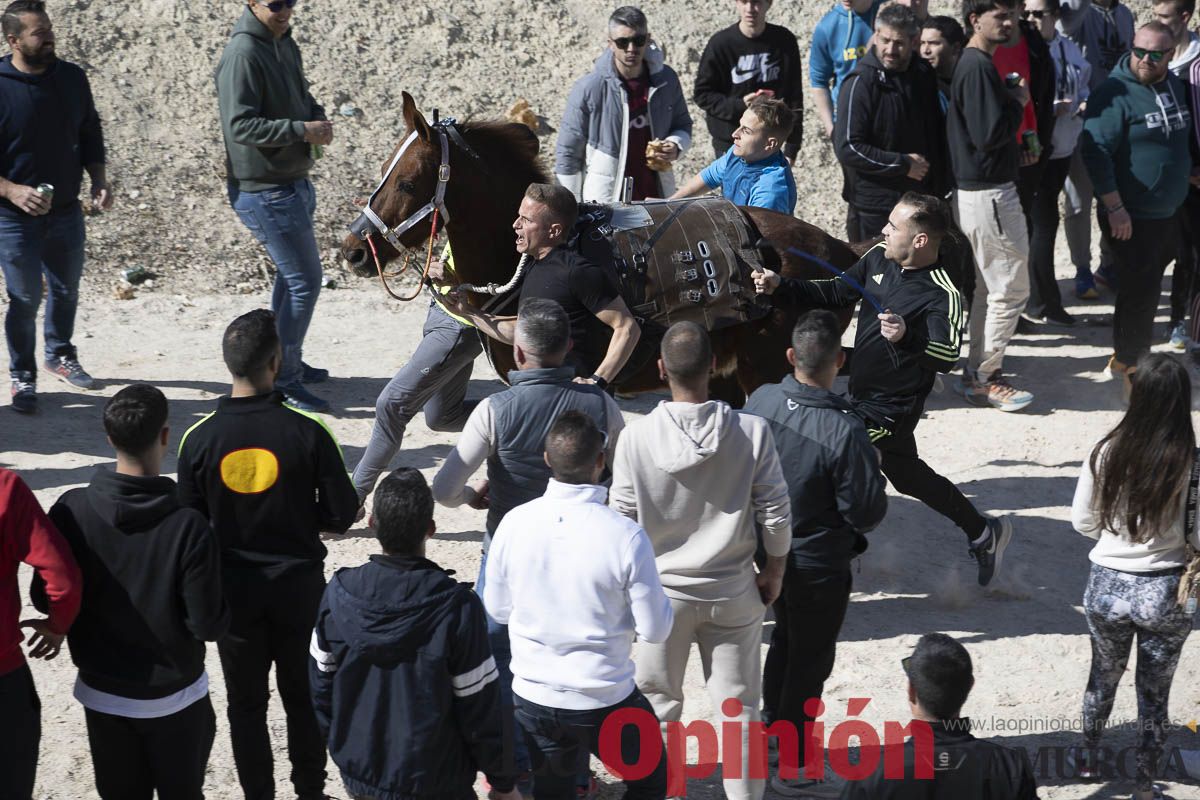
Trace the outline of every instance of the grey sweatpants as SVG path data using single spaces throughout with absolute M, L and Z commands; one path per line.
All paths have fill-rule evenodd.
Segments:
M 1091 669 L 1083 704 L 1083 724 L 1086 747 L 1096 748 L 1109 718 L 1119 682 L 1126 668 L 1135 635 L 1138 651 L 1135 680 L 1138 710 L 1137 767 L 1136 785 L 1139 791 L 1150 791 L 1166 737 L 1166 726 L 1169 721 L 1168 702 L 1173 677 L 1183 646 L 1192 627 L 1192 619 L 1176 601 L 1180 574 L 1143 575 L 1115 570 L 1093 564 L 1084 598 L 1084 609 L 1091 636 L 1092 656 Z
M 407 425 L 418 411 L 424 410 L 427 425 L 431 430 L 447 432 L 461 431 L 475 403 L 465 403 L 465 396 L 475 359 L 482 351 L 478 333 L 449 316 L 435 303 L 431 302 L 423 330 L 423 337 L 412 357 L 387 385 L 377 399 L 375 423 L 367 447 L 354 471 L 353 480 L 360 503 L 364 501 L 399 450 Z

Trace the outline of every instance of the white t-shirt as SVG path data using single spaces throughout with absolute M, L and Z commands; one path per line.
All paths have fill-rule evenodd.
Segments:
M 205 670 L 193 684 L 164 697 L 149 699 L 139 699 L 127 698 L 97 690 L 89 686 L 78 676 L 74 688 L 74 697 L 86 708 L 97 712 L 126 718 L 147 719 L 165 717 L 183 710 L 208 694 L 208 677 Z

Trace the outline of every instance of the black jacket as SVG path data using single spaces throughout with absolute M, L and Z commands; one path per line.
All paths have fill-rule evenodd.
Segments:
M 357 495 L 346 471 L 339 446 L 321 418 L 284 406 L 282 395 L 274 392 L 251 397 L 218 399 L 217 410 L 193 425 L 182 439 L 178 462 L 180 500 L 209 518 L 220 542 L 224 567 L 249 568 L 271 578 L 302 567 L 319 567 L 327 552 L 319 537 L 322 531 L 342 533 L 352 525 L 359 505 Z
M 150 699 L 168 696 L 194 683 L 204 670 L 205 641 L 216 641 L 228 628 L 229 613 L 222 595 L 219 553 L 215 537 L 204 516 L 179 504 L 174 481 L 164 477 L 135 477 L 99 470 L 86 488 L 73 489 L 62 496 L 48 514 L 69 543 L 84 578 L 81 610 L 68 635 L 70 653 L 84 683 L 94 689 L 130 699 Z M 36 577 L 31 595 L 44 597 L 43 586 Z
M 857 410 L 877 425 L 891 432 L 902 417 L 918 410 L 933 384 L 935 373 L 952 371 L 958 360 L 963 313 L 961 296 L 940 264 L 917 270 L 905 270 L 885 256 L 882 242 L 868 251 L 845 275 L 869 291 L 879 305 L 903 317 L 907 328 L 904 338 L 894 345 L 881 336 L 877 310 L 868 302 L 862 302 L 857 327 L 854 351 L 849 366 L 849 389 Z M 782 307 L 850 307 L 860 298 L 859 290 L 839 278 L 805 281 L 785 277 L 771 298 Z
M 968 190 L 987 189 L 1018 180 L 1019 146 L 1016 136 L 1023 117 L 1023 107 L 1005 86 L 989 54 L 974 47 L 966 47 L 953 73 L 947 119 L 947 134 L 953 174 L 958 188 Z
M 1042 150 L 1039 164 L 1048 160 L 1052 147 L 1052 140 L 1055 121 L 1054 108 L 1056 73 L 1054 61 L 1048 45 L 1032 23 L 1020 19 L 1021 32 L 1028 46 L 1030 65 L 1030 94 L 1034 107 L 1038 135 Z
M 104 163 L 106 157 L 101 125 L 87 77 L 79 66 L 59 59 L 40 75 L 25 74 L 13 66 L 11 54 L 0 58 L 0 177 L 18 184 L 34 186 L 46 182 L 54 186 L 53 210 L 78 208 L 83 169 L 87 165 Z M 6 199 L 0 199 L 0 216 L 27 216 Z
M 867 437 L 866 430 L 846 400 L 826 390 L 802 384 L 789 375 L 781 383 L 763 385 L 750 396 L 743 412 L 766 418 L 773 433 L 782 469 L 789 488 L 793 523 L 791 561 L 793 568 L 822 573 L 843 573 L 849 568 L 850 561 L 868 548 L 864 534 L 882 521 L 887 509 L 885 483 L 881 475 L 877 453 Z
M 930 753 L 916 754 L 915 737 L 904 744 L 904 779 L 884 778 L 885 763 L 882 751 L 878 766 L 872 775 L 860 781 L 846 781 L 840 800 L 987 800 L 1037 800 L 1037 786 L 1026 750 L 1019 748 L 1010 748 L 973 737 L 969 732 L 970 719 L 961 718 L 951 721 L 931 724 L 934 743 Z M 914 777 L 919 757 L 924 769 L 932 771 L 932 779 Z
M 338 569 L 326 589 L 315 626 L 309 674 L 315 713 L 332 757 L 350 793 L 388 800 L 469 796 L 477 771 L 483 771 L 495 789 L 506 792 L 514 786 L 513 742 L 504 740 L 497 667 L 490 652 L 483 602 L 468 588 L 426 558 L 375 555 L 362 567 Z
M 706 45 L 697 68 L 693 99 L 706 113 L 707 127 L 715 142 L 729 142 L 747 106 L 743 99 L 745 95 L 760 89 L 773 91 L 775 98 L 785 101 L 795 112 L 795 123 L 784 149 L 784 154 L 792 158 L 802 144 L 803 128 L 803 98 L 806 90 L 799 47 L 795 36 L 786 28 L 769 23 L 762 35 L 752 39 L 743 35 L 736 23 L 713 35 Z
M 833 138 L 836 156 L 844 168 L 843 198 L 854 207 L 876 213 L 888 213 L 906 191 L 915 191 L 944 197 L 951 187 L 944 115 L 941 108 L 937 75 L 929 64 L 915 54 L 904 72 L 886 71 L 872 46 L 840 88 Z M 931 167 L 924 179 L 918 181 L 908 176 L 912 153 L 923 155 Z

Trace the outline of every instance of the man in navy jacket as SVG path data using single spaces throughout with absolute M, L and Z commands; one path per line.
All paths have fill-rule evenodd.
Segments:
M 105 151 L 100 122 L 86 76 L 77 65 L 57 59 L 54 33 L 42 0 L 14 0 L 0 16 L 0 27 L 13 53 L 0 59 L 0 260 L 10 301 L 5 324 L 9 354 L 13 410 L 23 413 L 36 412 L 36 315 L 41 301 L 43 272 L 49 287 L 45 326 L 44 369 L 79 388 L 92 389 L 94 379 L 80 366 L 72 340 L 84 254 L 84 225 L 79 198 L 83 168 L 91 177 L 91 202 L 95 209 L 108 209 L 112 203 L 105 172 Z
M 488 646 L 487 623 L 482 603 L 467 584 L 456 582 L 446 571 L 425 557 L 425 541 L 435 533 L 432 494 L 419 470 L 404 467 L 383 480 L 376 490 L 372 520 L 383 552 L 359 567 L 338 570 L 322 598 L 311 646 L 310 682 L 318 725 L 349 792 L 356 797 L 470 797 L 477 770 L 484 771 L 499 800 L 521 800 L 516 791 L 511 716 L 501 714 L 497 665 Z

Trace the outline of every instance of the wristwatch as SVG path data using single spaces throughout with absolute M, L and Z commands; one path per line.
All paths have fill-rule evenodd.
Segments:
M 590 375 L 590 380 L 598 387 L 603 390 L 608 387 L 608 381 L 602 377 L 596 374 Z

